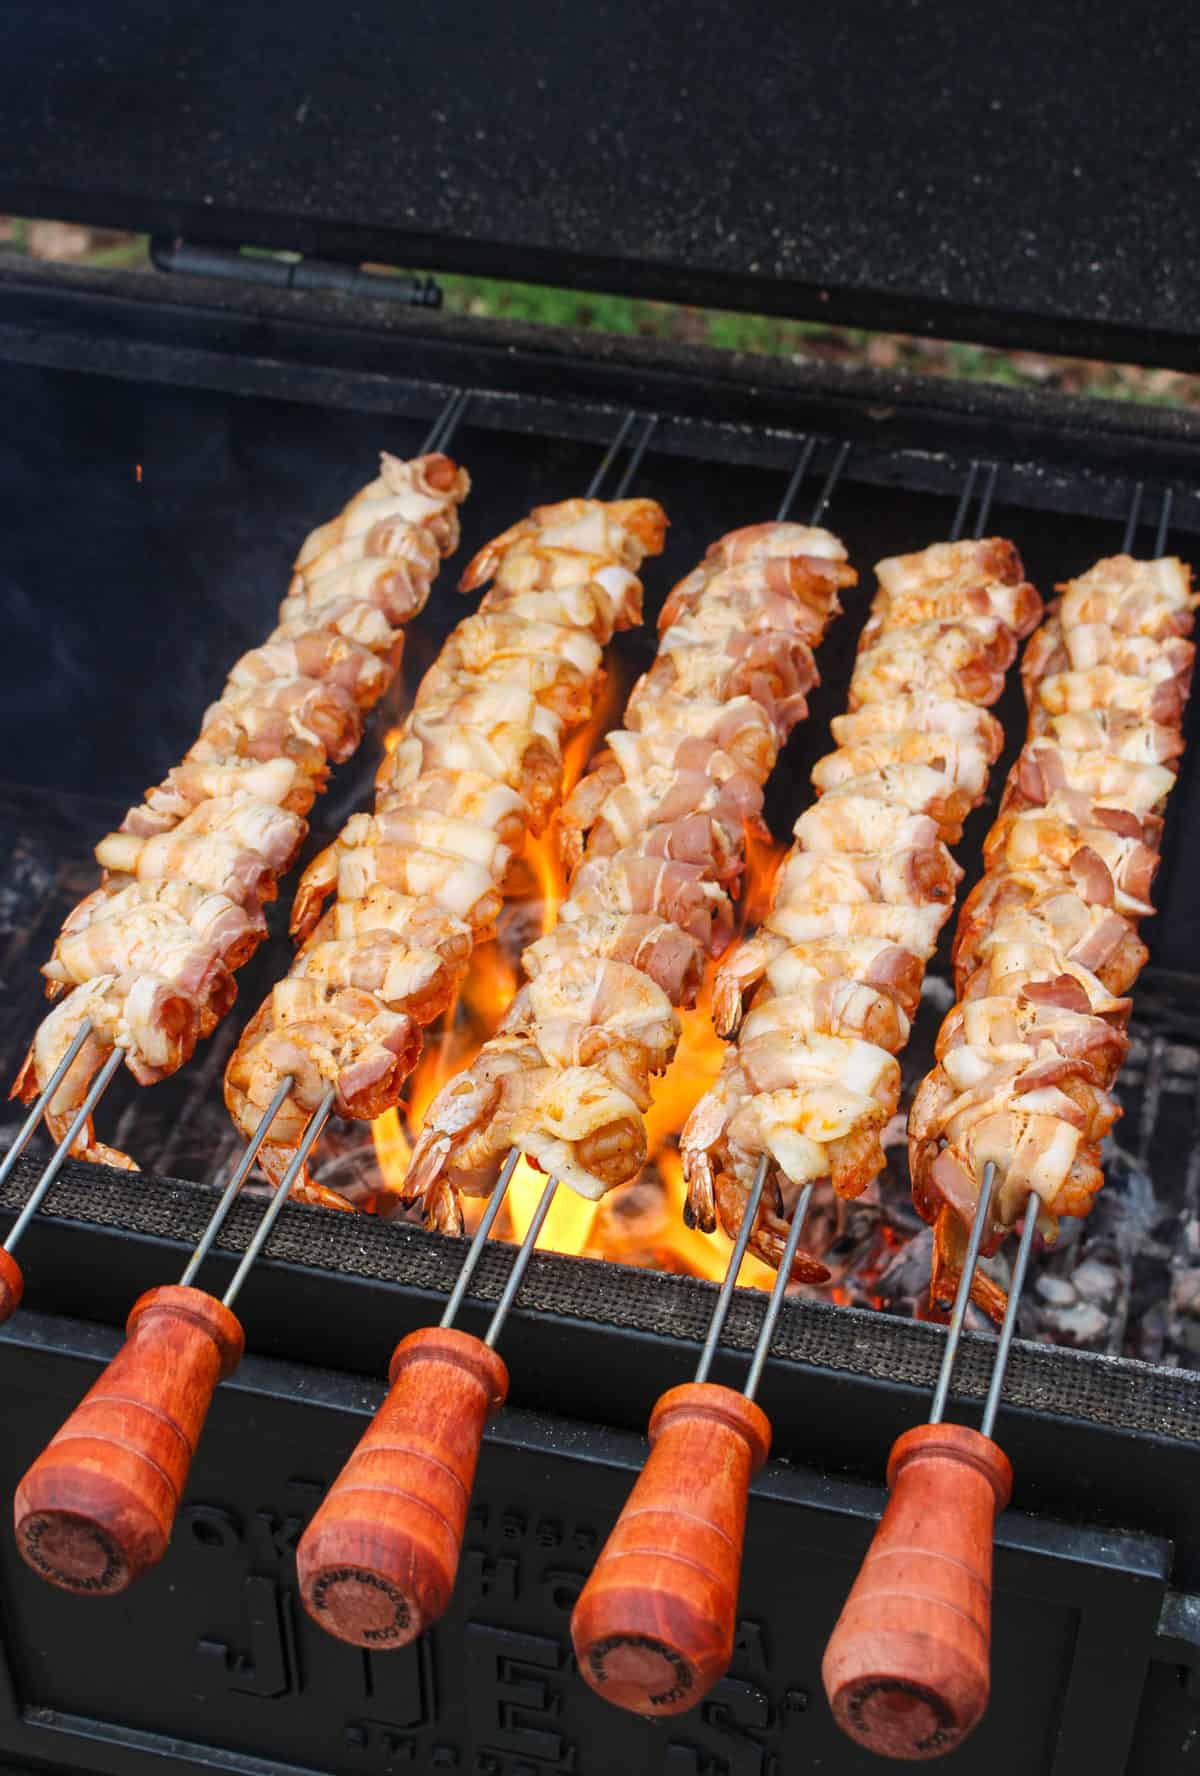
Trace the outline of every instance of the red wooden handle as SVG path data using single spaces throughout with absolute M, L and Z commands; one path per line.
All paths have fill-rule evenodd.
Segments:
M 23 1276 L 20 1266 L 10 1253 L 0 1247 L 0 1324 L 4 1323 L 15 1314 L 23 1296 Z
M 243 1331 L 232 1312 L 202 1290 L 174 1285 L 151 1289 L 139 1299 L 128 1318 L 126 1343 L 19 1484 L 14 1504 L 18 1548 L 28 1564 L 51 1583 L 78 1594 L 109 1595 L 120 1591 L 164 1554 L 195 1448 L 216 1385 L 236 1367 L 243 1350 Z
M 949 1752 L 974 1728 L 986 1708 L 990 1684 L 991 1593 L 994 1519 L 1010 1498 L 1012 1474 L 1008 1459 L 992 1440 L 966 1427 L 944 1424 L 918 1427 L 896 1440 L 887 1469 L 891 1493 L 881 1522 L 828 1645 L 822 1667 L 825 1690 L 838 1723 L 848 1735 L 875 1752 L 895 1758 L 923 1759 Z
M 576 1604 L 571 1633 L 581 1673 L 598 1695 L 641 1715 L 673 1715 L 694 1706 L 727 1669 L 732 1656 L 749 1483 L 767 1457 L 771 1429 L 764 1412 L 745 1397 L 720 1385 L 691 1383 L 672 1389 L 657 1402 L 650 1423 L 651 1454 Z
M 338 1639 L 376 1651 L 408 1644 L 444 1612 L 453 1590 L 484 1425 L 506 1399 L 509 1375 L 501 1358 L 475 1337 L 453 1329 L 426 1328 L 398 1343 L 389 1369 L 390 1392 L 303 1535 L 296 1554 L 302 1600 L 313 1619 Z

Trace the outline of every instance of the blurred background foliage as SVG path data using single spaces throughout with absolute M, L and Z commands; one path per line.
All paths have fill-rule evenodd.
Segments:
M 1151 368 L 981 346 L 671 304 L 619 296 L 437 273 L 447 312 L 669 340 L 729 350 L 783 357 L 797 364 L 828 363 L 1051 389 L 1063 393 L 1169 406 L 1200 407 L 1200 376 L 1163 368 Z M 0 217 L 0 255 L 22 255 L 43 260 L 150 272 L 147 238 L 50 220 Z

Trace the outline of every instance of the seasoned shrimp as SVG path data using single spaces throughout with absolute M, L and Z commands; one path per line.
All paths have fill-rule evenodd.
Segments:
M 200 1032 L 199 1009 L 190 995 L 167 981 L 146 974 L 100 975 L 74 988 L 42 1021 L 11 1094 L 29 1103 L 39 1095 L 83 1023 L 90 1019 L 92 1031 L 46 1111 L 46 1127 L 56 1143 L 63 1139 L 91 1081 L 114 1047 L 122 1048 L 128 1068 L 139 1084 L 150 1084 L 177 1071 L 191 1055 Z M 75 1156 L 134 1169 L 127 1157 L 94 1141 L 90 1119 L 73 1148 Z
M 153 975 L 179 988 L 196 1002 L 202 1036 L 207 1036 L 232 1005 L 237 990 L 231 973 L 214 946 L 201 940 L 185 920 L 165 906 L 132 905 L 109 917 L 95 919 L 59 936 L 52 959 L 42 969 L 49 982 L 59 987 L 85 982 L 95 977 L 136 973 Z
M 510 1150 L 515 1146 L 548 1173 L 593 1200 L 637 1175 L 646 1157 L 646 1132 L 638 1106 L 597 1068 L 547 1066 L 536 1047 L 515 1036 L 490 1042 L 474 1066 L 444 1087 L 431 1106 L 414 1150 L 405 1187 L 409 1199 L 420 1204 L 447 1231 L 456 1231 L 457 1195 L 488 1195 Z

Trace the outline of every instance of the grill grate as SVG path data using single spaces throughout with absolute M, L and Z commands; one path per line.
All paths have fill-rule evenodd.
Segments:
M 845 467 L 826 521 L 843 534 L 861 571 L 882 554 L 918 547 L 949 530 L 956 507 L 976 496 L 994 504 L 989 527 L 1015 537 L 1041 589 L 1133 536 L 1200 530 L 1200 494 L 1125 477 L 1101 451 L 1090 467 L 1064 459 L 1079 437 L 1018 436 L 1006 461 L 984 425 L 960 420 L 952 450 L 918 443 L 913 425 L 846 406 L 844 437 L 820 436 L 809 472 L 824 479 Z M 1200 981 L 1178 971 L 1195 960 L 1185 839 L 1195 773 L 1193 744 L 1186 758 L 1157 892 L 1167 936 L 1137 991 L 1131 1056 L 1118 1088 L 1126 1111 L 1110 1197 L 1121 1200 L 1151 1179 L 1160 1213 L 1147 1241 L 1170 1276 L 1176 1314 L 1147 1336 L 1135 1308 L 1146 1253 L 1096 1217 L 1038 1270 L 1053 1278 L 1115 1247 L 1122 1307 L 1104 1323 L 1103 1351 L 1144 1350 L 1162 1365 L 1200 1362 L 1182 1305 L 1200 1292 Z M 192 1184 L 67 1167 L 45 1214 L 179 1244 L 195 1239 L 212 1202 L 206 1183 L 226 1171 L 238 1146 L 220 1103 L 220 1075 L 240 1025 L 234 1016 L 181 1078 L 146 1094 L 122 1080 L 105 1119 L 117 1143 Z M 64 912 L 93 882 L 89 848 L 122 806 L 19 789 L 0 791 L 0 835 L 14 864 L 0 893 L 0 1064 L 12 1070 L 40 1010 L 36 969 Z M 677 412 L 656 392 L 657 423 L 635 490 L 662 499 L 674 521 L 672 553 L 647 586 L 651 605 L 721 529 L 768 512 L 794 466 L 802 434 L 682 411 L 695 392 L 679 386 Z M 528 505 L 578 490 L 594 466 L 596 446 L 611 441 L 623 407 L 476 388 L 458 446 L 474 472 L 478 496 L 467 506 L 463 556 Z M 1186 1440 L 1200 1439 L 1200 1377 L 1022 1345 L 1014 1354 L 1005 1397 L 1016 1404 Z M 538 1254 L 527 1280 L 521 1308 L 673 1338 L 700 1338 L 711 1310 L 711 1291 L 702 1283 Z M 276 1261 L 438 1294 L 450 1289 L 461 1249 L 408 1227 L 351 1221 L 289 1206 L 270 1246 Z M 780 1321 L 775 1358 L 918 1387 L 932 1383 L 942 1339 L 929 1328 L 874 1314 L 793 1300 Z M 825 682 L 773 779 L 766 811 L 776 832 L 786 831 L 804 794 L 809 766 L 828 746 L 828 719 L 841 706 L 867 599 L 860 591 L 822 654 Z M 448 388 L 392 383 L 368 413 L 342 414 L 330 455 L 342 480 L 380 440 L 443 405 Z M 259 400 L 227 404 L 227 426 L 240 427 L 236 485 L 222 490 L 244 508 L 271 494 L 271 472 L 247 486 L 241 467 L 268 461 L 277 408 Z M 411 644 L 406 678 L 413 683 L 462 611 L 444 582 Z M 373 761 L 364 752 L 328 797 L 322 817 L 332 828 L 364 794 Z M 252 1006 L 286 963 L 286 940 L 276 937 L 243 976 L 242 1006 Z M 991 1363 L 987 1344 L 967 1342 L 956 1386 L 964 1396 L 982 1396 Z M 740 1296 L 730 1317 L 727 1344 L 749 1349 L 762 1311 L 761 1298 Z M 318 496 L 305 484 L 295 497 L 306 518 L 272 511 L 282 565 Z M 993 790 L 1020 741 L 1024 711 L 1014 683 L 999 708 L 1010 742 Z M 649 638 L 622 637 L 617 660 L 626 684 L 649 661 Z M 479 1271 L 479 1295 L 494 1299 L 507 1272 L 508 1254 L 488 1252 Z M 14 1209 L 31 1188 L 37 1166 L 19 1165 L 0 1201 Z M 243 1250 L 255 1216 L 239 1207 L 219 1247 Z M 985 804 L 968 827 L 962 855 L 975 863 L 991 812 Z M 264 613 L 276 602 L 283 566 L 254 595 Z M 1032 1298 L 1022 1329 L 1041 1337 L 1050 1331 Z M 115 431 L 133 394 L 114 383 Z M 337 1141 L 362 1142 L 357 1130 L 331 1138 L 325 1163 L 337 1163 Z M 228 635 L 209 638 L 216 662 L 229 654 Z M 409 415 L 400 425 L 381 427 L 377 410 Z M 929 1042 L 938 1020 L 926 1005 Z M 42 514 L 27 517 L 31 542 Z

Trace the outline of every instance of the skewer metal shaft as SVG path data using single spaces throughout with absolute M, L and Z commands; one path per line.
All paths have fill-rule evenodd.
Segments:
M 482 1340 L 454 1326 L 520 1157 L 516 1148 L 509 1153 L 467 1251 L 438 1326 L 415 1331 L 397 1344 L 389 1370 L 390 1391 L 302 1538 L 296 1554 L 301 1593 L 308 1614 L 335 1637 L 376 1652 L 409 1643 L 444 1612 L 455 1583 L 474 1474 L 486 1421 L 503 1403 L 508 1389 L 508 1371 L 494 1348 L 518 1292 L 557 1186 L 549 1177 Z M 596 499 L 637 421 L 637 412 L 629 410 L 587 489 L 587 498 Z M 659 418 L 648 414 L 613 498 L 623 498 L 634 481 Z
M 473 396 L 473 390 L 459 389 L 452 393 L 437 416 L 419 451 L 419 455 L 427 455 L 444 449 L 457 429 Z
M 626 412 L 617 434 L 607 449 L 605 454 L 585 492 L 584 498 L 591 499 L 597 498 L 612 466 L 624 445 L 636 421 L 637 415 L 636 409 L 631 408 Z
M 830 502 L 851 453 L 852 445 L 849 440 L 844 440 L 840 445 L 830 469 L 823 484 L 810 517 L 810 525 L 815 526 L 819 524 Z
M 64 1055 L 53 1071 L 46 1085 L 32 1106 L 0 1165 L 0 1186 L 7 1182 L 20 1156 L 36 1131 L 48 1106 L 91 1032 L 91 1020 L 84 1019 Z
M 659 423 L 659 414 L 650 412 L 645 418 L 644 423 L 625 470 L 612 496 L 615 501 L 626 498 L 638 472 L 651 439 Z
M 1012 1472 L 1008 1459 L 991 1438 L 1037 1221 L 1037 1198 L 1030 1195 L 980 1431 L 943 1421 L 958 1345 L 995 1186 L 995 1167 L 986 1166 L 929 1421 L 902 1435 L 892 1448 L 887 1474 L 890 1494 L 876 1535 L 827 1647 L 822 1669 L 825 1688 L 836 1719 L 848 1736 L 877 1753 L 909 1759 L 938 1756 L 959 1745 L 985 1713 L 990 1689 L 991 1580 L 994 1521 L 1011 1496 Z
M 985 1168 L 978 1201 L 972 1223 L 967 1251 L 958 1285 L 928 1422 L 936 1425 L 943 1420 L 983 1236 L 988 1221 L 996 1167 L 990 1163 Z
M 769 1421 L 754 1400 L 782 1305 L 812 1193 L 810 1184 L 796 1203 L 782 1259 L 758 1336 L 742 1392 L 707 1381 L 763 1193 L 770 1157 L 760 1156 L 694 1381 L 671 1389 L 659 1399 L 649 1420 L 650 1454 L 630 1497 L 581 1594 L 572 1619 L 572 1636 L 581 1675 L 606 1700 L 638 1714 L 671 1715 L 695 1706 L 727 1670 L 733 1651 L 749 1481 L 766 1460 L 771 1434 Z
M 1031 1195 L 1027 1203 L 1024 1224 L 1010 1282 L 1009 1292 L 980 1429 L 983 1436 L 991 1437 L 1000 1403 L 1005 1373 L 1015 1331 L 1017 1312 L 1037 1226 L 1036 1198 Z
M 769 1157 L 765 1153 L 759 1159 L 730 1256 L 694 1378 L 695 1383 L 704 1383 L 708 1379 L 732 1301 L 739 1273 L 758 1214 L 765 1183 Z
M 520 1156 L 519 1149 L 511 1149 L 477 1227 L 439 1323 L 442 1328 L 450 1327 L 457 1316 L 500 1210 Z
M 182 1287 L 191 1284 L 215 1242 L 267 1135 L 270 1127 L 294 1084 L 293 1077 L 287 1076 L 281 1082 L 245 1149 L 189 1262 L 179 1280 Z
M 749 1401 L 755 1398 L 772 1342 L 788 1284 L 802 1231 L 811 1201 L 814 1186 L 810 1183 L 803 1191 L 796 1205 L 786 1240 L 784 1254 L 773 1284 L 767 1308 L 756 1342 L 749 1371 L 742 1392 Z
M 323 1129 L 332 1110 L 336 1090 L 330 1085 L 326 1090 L 311 1118 L 286 1170 L 222 1299 L 225 1308 L 231 1308 L 253 1265 L 262 1251 L 288 1199 L 292 1188 Z
M 959 541 L 963 535 L 977 483 L 981 474 L 985 475 L 979 508 L 972 534 L 975 540 L 981 539 L 989 517 L 999 472 L 999 466 L 997 462 L 985 463 L 979 459 L 973 459 L 970 465 L 967 479 L 961 494 L 949 535 L 949 541 Z
M 75 1142 L 124 1059 L 124 1049 L 114 1048 L 93 1081 L 79 1108 L 18 1217 L 4 1243 L 4 1250 L 10 1252 L 15 1249 L 26 1228 L 53 1185 Z
M 777 524 L 787 520 L 800 488 L 807 474 L 817 443 L 815 436 L 807 435 L 803 441 L 775 517 Z
M 123 1347 L 20 1483 L 16 1503 L 17 1540 L 25 1561 L 50 1582 L 69 1591 L 103 1595 L 117 1593 L 161 1558 L 167 1547 L 192 1458 L 216 1385 L 233 1371 L 241 1357 L 245 1337 L 231 1306 L 282 1212 L 291 1189 L 333 1106 L 334 1088 L 325 1091 L 221 1301 L 190 1283 L 210 1249 L 293 1082 L 282 1081 L 248 1145 L 179 1283 L 151 1289 L 133 1306 Z
M 494 1349 L 522 1282 L 559 1183 L 555 1177 L 549 1177 L 512 1264 L 504 1289 L 493 1313 L 484 1340 L 489 1349 Z
M 1132 554 L 1135 544 L 1147 487 L 1144 482 L 1138 481 L 1135 486 L 1123 533 L 1122 554 Z M 1168 487 L 1163 492 L 1158 521 L 1155 532 L 1154 557 L 1162 557 L 1166 550 L 1175 495 L 1173 488 Z

